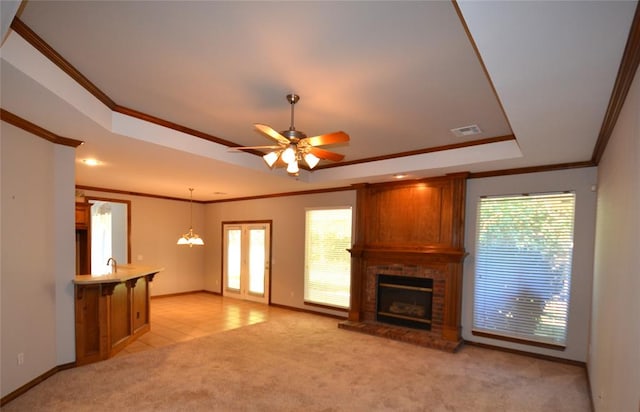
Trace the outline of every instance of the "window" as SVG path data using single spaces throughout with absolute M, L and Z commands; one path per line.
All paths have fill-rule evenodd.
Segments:
M 110 204 L 106 202 L 96 201 L 91 205 L 91 266 L 92 272 L 97 274 L 108 273 L 107 269 L 108 265 L 107 261 L 110 257 L 114 257 L 112 250 L 112 209 Z
M 563 348 L 565 344 L 569 303 L 573 242 L 575 194 L 571 193 L 545 194 L 483 198 L 479 201 L 476 254 L 473 333 L 479 335 L 486 334 L 530 342 L 554 348 Z
M 345 208 L 323 209 L 310 209 L 306 211 L 304 300 L 306 302 L 343 308 L 349 308 L 350 290 L 350 253 L 346 250 L 351 247 L 352 212 L 350 206 Z

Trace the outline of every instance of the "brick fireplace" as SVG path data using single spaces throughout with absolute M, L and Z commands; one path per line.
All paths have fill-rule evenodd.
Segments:
M 408 342 L 447 351 L 455 351 L 461 345 L 460 316 L 462 273 L 462 265 L 465 255 L 463 246 L 465 174 L 459 174 L 405 183 L 366 185 L 358 185 L 356 225 L 356 240 L 350 252 L 352 257 L 351 302 L 348 320 L 340 323 L 340 328 Z M 431 321 L 429 330 L 402 326 L 390 323 L 378 315 L 378 275 L 394 277 L 431 279 L 433 283 L 431 301 Z

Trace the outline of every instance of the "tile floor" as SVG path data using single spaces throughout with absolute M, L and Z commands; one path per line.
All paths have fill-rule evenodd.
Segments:
M 219 332 L 265 321 L 274 316 L 290 313 L 288 310 L 257 303 L 224 297 L 208 293 L 195 293 L 182 295 L 152 298 L 150 304 L 151 330 L 129 345 L 115 356 L 120 356 L 130 353 L 148 350 L 208 335 Z

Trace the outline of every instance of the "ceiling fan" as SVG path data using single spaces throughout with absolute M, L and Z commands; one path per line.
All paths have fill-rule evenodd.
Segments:
M 321 159 L 332 161 L 339 161 L 343 159 L 344 155 L 319 148 L 319 146 L 345 142 L 349 142 L 349 135 L 342 131 L 310 137 L 294 128 L 294 106 L 301 98 L 295 94 L 288 94 L 286 97 L 291 106 L 291 124 L 287 131 L 278 132 L 268 125 L 256 123 L 254 127 L 265 136 L 275 141 L 277 145 L 236 147 L 230 148 L 230 150 L 274 149 L 262 157 L 270 168 L 286 166 L 288 174 L 299 175 L 299 162 L 304 159 L 309 168 L 313 169 Z

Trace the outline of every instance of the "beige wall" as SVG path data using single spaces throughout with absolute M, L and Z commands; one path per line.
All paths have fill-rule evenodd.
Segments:
M 189 228 L 189 203 L 185 202 L 86 190 L 83 195 L 131 201 L 131 263 L 137 263 L 162 266 L 166 269 L 154 278 L 151 289 L 153 296 L 200 290 L 221 293 L 222 263 L 222 221 L 272 220 L 272 254 L 271 303 L 300 308 L 309 309 L 303 302 L 304 240 L 305 207 L 352 206 L 355 214 L 355 191 L 345 191 L 308 195 L 302 195 L 255 200 L 206 204 L 194 203 L 194 229 L 205 241 L 205 246 L 192 248 L 176 245 L 177 238 Z M 327 313 L 346 315 L 344 312 L 323 310 Z
M 0 136 L 1 158 L 1 266 L 0 270 L 1 308 L 1 391 L 2 397 L 55 367 L 75 360 L 73 304 L 73 287 L 75 242 L 74 237 L 74 149 L 53 144 L 2 122 Z M 17 359 L 19 353 L 24 354 L 24 363 L 18 366 Z
M 599 166 L 598 193 L 598 208 L 596 232 L 593 305 L 590 350 L 588 365 L 593 397 L 597 411 L 640 411 L 640 206 L 640 77 L 636 72 L 636 77 Z
M 469 254 L 465 261 L 463 284 L 463 338 L 466 340 L 584 362 L 587 358 L 587 347 L 589 327 L 593 273 L 592 269 L 594 228 L 596 209 L 596 193 L 592 189 L 597 180 L 595 167 L 559 171 L 518 175 L 468 180 L 465 231 L 465 249 Z M 576 191 L 576 202 L 574 244 L 571 285 L 570 308 L 568 323 L 566 349 L 562 351 L 541 348 L 474 336 L 471 332 L 473 315 L 473 302 L 476 224 L 477 205 L 480 196 L 561 191 Z
M 220 292 L 222 269 L 221 261 L 222 251 L 221 239 L 222 222 L 229 221 L 258 220 L 272 220 L 272 252 L 271 303 L 306 309 L 321 310 L 314 307 L 306 307 L 303 302 L 304 282 L 305 208 L 318 207 L 352 206 L 355 216 L 355 190 L 328 193 L 271 198 L 258 200 L 216 203 L 207 205 L 205 218 L 207 227 L 206 238 L 211 240 L 207 245 L 205 286 L 207 290 Z M 346 316 L 346 312 L 323 310 L 323 312 Z
M 205 245 L 190 247 L 175 244 L 179 237 L 188 231 L 190 224 L 190 203 L 186 201 L 169 200 L 139 196 L 134 196 L 86 190 L 83 195 L 131 201 L 131 263 L 165 267 L 154 279 L 150 289 L 152 296 L 202 290 L 204 289 L 204 256 L 211 247 L 205 235 L 204 204 L 193 203 L 193 227 L 195 232 L 204 238 Z M 185 187 L 185 198 L 190 195 Z

